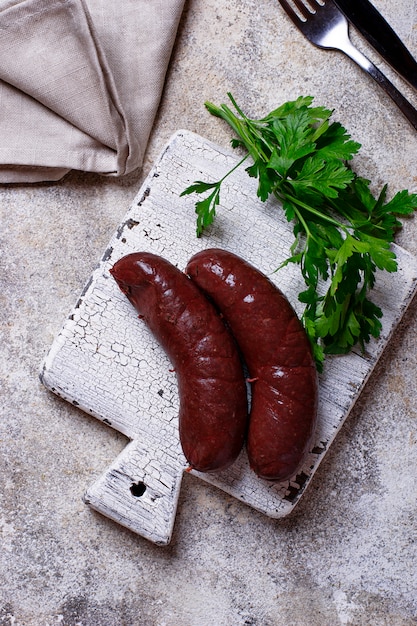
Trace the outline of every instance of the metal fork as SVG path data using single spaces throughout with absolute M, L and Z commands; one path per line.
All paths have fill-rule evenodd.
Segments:
M 355 62 L 381 86 L 391 98 L 417 131 L 417 111 L 411 104 L 376 66 L 352 44 L 349 35 L 349 25 L 345 16 L 331 0 L 283 0 L 279 0 L 282 7 L 296 26 L 310 42 L 320 48 L 338 50 L 344 53 Z

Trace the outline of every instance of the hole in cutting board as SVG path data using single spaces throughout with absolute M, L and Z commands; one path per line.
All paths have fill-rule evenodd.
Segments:
M 133 496 L 138 497 L 139 497 L 143 496 L 146 490 L 146 486 L 143 482 L 139 481 L 138 483 L 133 483 L 130 488 L 130 490 Z

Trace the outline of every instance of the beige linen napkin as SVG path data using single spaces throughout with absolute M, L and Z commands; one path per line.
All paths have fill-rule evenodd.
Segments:
M 185 0 L 46 0 L 0 0 L 0 183 L 48 181 L 57 180 L 73 169 L 118 176 L 131 172 L 142 164 L 144 153 L 161 95 L 166 72 Z

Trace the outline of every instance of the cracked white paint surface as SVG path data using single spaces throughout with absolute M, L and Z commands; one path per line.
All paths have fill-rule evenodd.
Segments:
M 41 378 L 47 388 L 129 437 L 131 441 L 114 463 L 86 492 L 85 501 L 95 509 L 155 543 L 168 544 L 171 538 L 183 473 L 187 465 L 179 443 L 177 418 L 179 402 L 175 375 L 167 357 L 109 274 L 109 268 L 121 257 L 136 250 L 149 250 L 161 255 L 183 269 L 191 255 L 206 247 L 222 247 L 241 255 L 267 274 L 276 282 L 299 313 L 302 309 L 296 295 L 304 288 L 297 267 L 288 267 L 274 274 L 274 270 L 287 255 L 292 239 L 292 230 L 273 203 L 262 203 L 256 199 L 256 183 L 241 168 L 224 184 L 217 218 L 208 236 L 197 239 L 195 235 L 194 195 L 180 198 L 181 191 L 196 179 L 217 180 L 237 161 L 235 155 L 188 131 L 181 131 L 174 135 L 148 176 L 75 307 L 52 346 L 43 364 Z M 259 480 L 249 469 L 244 450 L 234 465 L 226 471 L 213 475 L 195 474 L 270 517 L 284 517 L 296 505 L 357 398 L 383 349 L 415 292 L 417 283 L 417 259 L 395 246 L 399 267 L 397 274 L 379 274 L 374 299 L 384 312 L 382 338 L 372 342 L 366 355 L 356 353 L 327 360 L 324 373 L 320 377 L 319 422 L 312 451 L 301 474 L 288 483 L 274 484 Z M 140 492 L 132 493 L 136 484 Z

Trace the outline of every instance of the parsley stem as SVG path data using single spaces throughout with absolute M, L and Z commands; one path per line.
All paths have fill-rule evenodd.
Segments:
M 306 236 L 308 237 L 306 238 L 312 238 L 314 241 L 315 237 L 312 234 L 307 222 L 304 218 L 303 214 L 298 210 L 297 206 L 293 206 L 295 212 L 299 221 L 302 225 Z
M 226 178 L 227 178 L 236 170 L 248 159 L 249 155 L 250 154 L 247 154 L 243 156 L 243 157 L 234 167 L 227 172 L 226 173 L 217 183 L 218 187 L 223 183 Z
M 277 198 L 281 201 L 285 198 L 287 200 L 291 201 L 293 205 L 297 205 L 312 214 L 316 217 L 323 221 L 326 221 L 331 224 L 343 230 L 347 235 L 349 231 L 347 227 L 327 214 L 314 208 L 292 195 L 286 191 L 281 194 L 277 189 L 274 193 Z M 301 215 L 298 211 L 296 215 Z
M 237 112 L 243 119 L 248 120 L 247 116 L 244 113 L 240 108 L 238 105 L 231 92 L 227 92 L 227 96 L 228 96 L 230 100 Z

